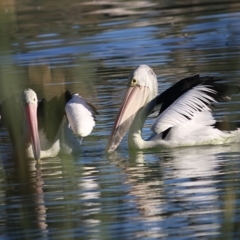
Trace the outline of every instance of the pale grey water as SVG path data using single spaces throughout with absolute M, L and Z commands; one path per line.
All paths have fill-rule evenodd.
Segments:
M 34 88 L 39 96 L 50 98 L 67 88 L 80 93 L 97 107 L 100 114 L 95 128 L 91 135 L 83 140 L 82 153 L 78 156 L 66 155 L 44 160 L 41 169 L 35 169 L 35 161 L 30 161 L 27 169 L 21 171 L 11 164 L 12 154 L 10 140 L 4 127 L 0 131 L 0 239 L 174 239 L 239 239 L 240 235 L 239 202 L 240 204 L 239 163 L 239 146 L 235 144 L 228 146 L 181 148 L 177 149 L 141 152 L 134 154 L 128 151 L 126 137 L 122 142 L 115 154 L 109 156 L 104 152 L 107 140 L 117 111 L 126 87 L 128 73 L 139 64 L 149 64 L 159 77 L 159 93 L 181 78 L 198 73 L 226 78 L 229 83 L 239 84 L 240 74 L 240 2 L 202 1 L 188 5 L 182 1 L 101 1 L 72 1 L 46 2 L 21 0 L 16 2 L 0 2 L 0 99 L 2 100 L 12 92 L 16 92 L 26 87 Z M 234 104 L 227 103 L 220 106 L 215 113 L 219 116 L 224 115 L 236 117 L 239 113 L 239 95 L 233 98 Z M 149 118 L 144 129 L 144 136 L 148 136 L 153 118 Z

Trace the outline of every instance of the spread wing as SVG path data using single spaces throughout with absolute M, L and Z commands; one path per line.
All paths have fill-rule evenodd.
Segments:
M 230 100 L 229 93 L 234 93 L 239 92 L 239 87 L 235 86 L 228 86 L 211 77 L 200 77 L 199 75 L 195 75 L 195 76 L 183 79 L 177 83 L 157 97 L 156 104 L 162 104 L 159 115 L 153 124 L 151 128 L 153 132 L 158 134 L 163 132 L 169 129 L 174 126 L 176 126 L 191 120 L 196 112 L 209 112 L 212 110 L 208 107 L 211 105 L 218 102 Z

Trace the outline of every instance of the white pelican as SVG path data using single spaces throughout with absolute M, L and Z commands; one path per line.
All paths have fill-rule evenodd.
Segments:
M 129 130 L 128 137 L 128 142 L 129 148 L 138 150 L 143 149 L 163 147 L 194 146 L 194 145 L 221 144 L 235 142 L 240 142 L 240 132 L 237 128 L 233 131 L 221 129 L 220 127 L 225 125 L 216 121 L 212 116 L 210 106 L 218 102 L 229 100 L 228 92 L 233 93 L 239 92 L 239 87 L 235 86 L 226 86 L 226 84 L 218 83 L 213 77 L 201 77 L 198 75 L 183 79 L 158 96 L 158 84 L 156 75 L 150 67 L 146 65 L 139 65 L 130 75 L 128 81 L 128 88 L 111 133 L 106 150 L 108 152 L 114 151 L 118 146 L 126 132 Z M 155 121 L 151 127 L 152 134 L 146 141 L 142 137 L 142 128 L 147 117 L 155 110 L 157 106 L 161 106 L 159 114 Z
M 14 95 L 4 100 L 1 106 L 1 114 L 3 125 L 5 125 L 10 135 L 15 152 L 17 156 L 21 155 L 35 159 L 38 161 L 42 158 L 53 157 L 57 155 L 60 151 L 61 145 L 65 146 L 66 138 L 71 138 L 72 146 L 68 146 L 68 148 L 76 148 L 80 149 L 80 143 L 76 138 L 82 138 L 90 134 L 95 124 L 95 117 L 98 113 L 93 106 L 77 94 L 73 94 L 68 90 L 59 97 L 54 97 L 48 101 L 44 98 L 42 100 L 38 101 L 36 93 L 31 89 L 25 89 L 21 95 Z

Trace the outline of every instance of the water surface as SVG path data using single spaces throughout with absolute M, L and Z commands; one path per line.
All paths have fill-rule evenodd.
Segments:
M 9 137 L 4 128 L 0 129 L 0 239 L 189 239 L 236 239 L 240 238 L 239 227 L 239 194 L 240 190 L 239 177 L 239 146 L 235 144 L 222 146 L 163 149 L 133 153 L 128 151 L 127 138 L 124 139 L 115 153 L 107 156 L 104 151 L 111 128 L 125 90 L 129 72 L 140 64 L 149 64 L 158 76 L 159 92 L 164 90 L 180 79 L 198 73 L 202 75 L 213 75 L 226 79 L 227 83 L 238 84 L 240 77 L 240 4 L 236 1 L 196 1 L 191 5 L 178 1 L 161 2 L 157 1 L 71 1 L 45 2 L 22 0 L 15 2 L 0 3 L 0 100 L 27 87 L 33 88 L 39 96 L 49 99 L 67 89 L 81 94 L 96 106 L 100 114 L 95 128 L 91 135 L 83 140 L 82 153 L 76 156 L 63 155 L 43 160 L 41 168 L 36 168 L 34 161 L 29 161 L 24 169 L 16 168 L 12 163 L 12 150 Z M 239 111 L 239 96 L 235 96 L 232 103 L 223 104 L 217 108 L 216 113 L 219 118 L 223 115 L 237 118 Z M 147 120 L 143 133 L 149 137 L 153 117 Z

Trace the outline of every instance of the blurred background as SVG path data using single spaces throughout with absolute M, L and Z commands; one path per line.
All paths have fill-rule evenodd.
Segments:
M 35 169 L 35 161 L 30 161 L 27 171 L 21 172 L 11 164 L 12 154 L 11 142 L 5 128 L 0 129 L 0 239 L 119 239 L 123 237 L 127 239 L 176 239 L 212 238 L 239 239 L 239 157 L 239 146 L 231 146 L 167 150 L 155 152 L 145 152 L 132 155 L 128 152 L 126 137 L 122 142 L 116 155 L 109 157 L 103 152 L 125 89 L 129 72 L 140 64 L 146 64 L 152 67 L 159 79 L 159 93 L 180 79 L 197 73 L 221 77 L 231 84 L 240 84 L 240 1 L 174 0 L 110 1 L 60 0 L 56 1 L 36 0 L 0 0 L 0 101 L 13 94 L 22 91 L 25 87 L 33 88 L 37 93 L 40 100 L 43 96 L 48 99 L 60 94 L 66 89 L 77 92 L 93 104 L 99 112 L 97 124 L 92 134 L 83 141 L 83 153 L 79 156 L 62 156 L 44 160 L 41 169 Z M 232 103 L 224 104 L 217 109 L 216 115 L 239 116 L 239 96 L 235 96 Z M 143 134 L 149 135 L 152 118 L 146 124 Z

